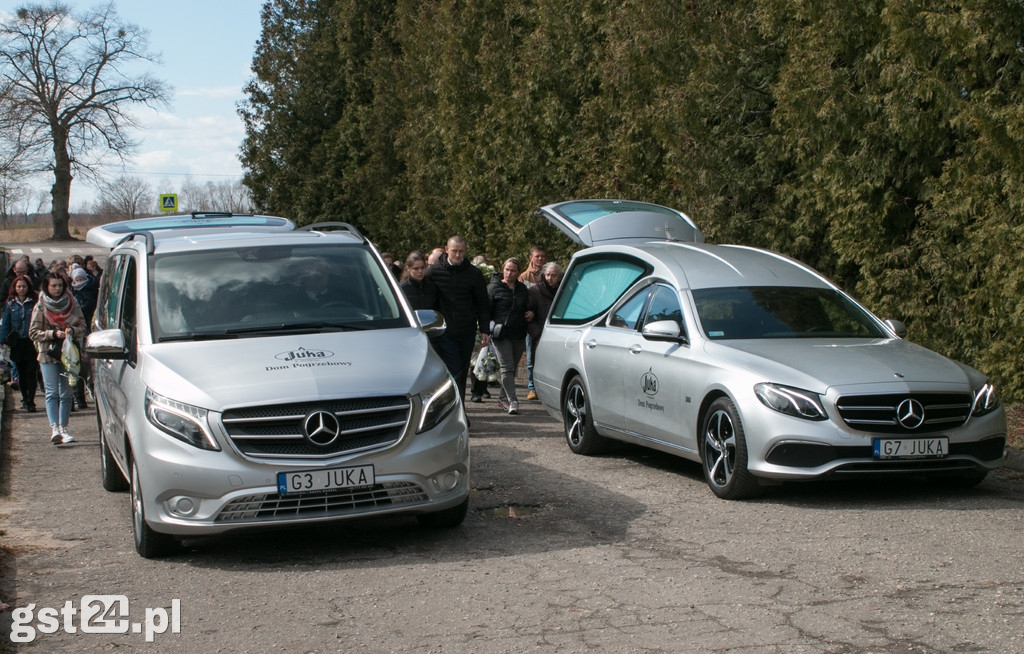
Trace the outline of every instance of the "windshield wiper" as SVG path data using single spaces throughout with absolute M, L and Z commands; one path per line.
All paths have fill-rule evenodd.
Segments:
M 360 331 L 368 329 L 367 327 L 348 324 L 319 321 L 313 322 L 280 324 L 233 328 L 220 331 L 188 332 L 159 338 L 158 342 L 193 341 L 236 339 L 243 335 L 260 334 L 289 333 L 310 333 L 352 331 Z
M 157 342 L 194 341 L 214 340 L 237 339 L 237 335 L 226 332 L 191 332 L 189 333 L 183 333 L 172 336 L 166 336 L 158 338 Z
M 256 333 L 299 332 L 314 333 L 324 331 L 355 331 L 367 329 L 364 327 L 348 324 L 323 321 L 312 322 L 279 324 L 236 328 L 225 330 L 226 335 L 236 335 Z

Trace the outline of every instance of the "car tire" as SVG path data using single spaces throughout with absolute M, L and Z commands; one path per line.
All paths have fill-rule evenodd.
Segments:
M 417 515 L 417 519 L 421 526 L 432 528 L 453 528 L 459 526 L 464 520 L 468 512 L 469 498 L 467 497 L 463 502 L 456 506 L 448 509 L 430 513 Z
M 129 488 L 128 480 L 124 476 L 117 464 L 107 444 L 98 409 L 97 410 L 97 419 L 100 442 L 101 469 L 102 485 L 104 489 L 110 492 L 123 492 Z
M 570 450 L 576 454 L 585 455 L 595 455 L 607 451 L 609 444 L 607 439 L 599 435 L 594 426 L 589 397 L 581 376 L 576 375 L 571 380 L 565 391 L 562 410 L 565 436 Z
M 147 559 L 156 558 L 172 554 L 180 550 L 180 543 L 177 539 L 170 535 L 157 532 L 151 529 L 145 519 L 144 505 L 139 477 L 138 468 L 131 457 L 129 463 L 131 478 L 130 486 L 132 527 L 135 547 L 138 554 Z
M 702 424 L 700 448 L 700 456 L 706 481 L 715 495 L 722 499 L 735 500 L 753 497 L 759 495 L 762 489 L 758 481 L 747 469 L 748 455 L 744 431 L 739 415 L 732 401 L 728 398 L 723 397 L 714 401 L 708 409 Z

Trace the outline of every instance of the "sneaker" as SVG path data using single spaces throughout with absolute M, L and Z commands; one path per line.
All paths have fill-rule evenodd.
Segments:
M 51 443 L 55 444 L 59 444 L 61 441 L 63 436 L 59 429 L 56 425 L 51 425 L 52 436 L 51 437 Z
M 508 414 L 513 415 L 518 414 L 518 401 L 511 401 L 508 406 Z
M 473 394 L 471 397 L 471 402 L 475 403 L 479 403 L 483 401 L 481 395 L 477 394 Z
M 498 401 L 498 407 L 502 412 L 509 410 L 509 405 L 504 398 L 499 398 Z
M 535 391 L 535 390 L 530 389 L 526 397 L 527 400 L 536 400 L 539 398 L 538 397 Z
M 58 429 L 61 437 L 60 444 L 68 444 L 72 443 L 76 441 L 76 439 L 68 433 L 65 426 L 59 426 Z
M 491 395 L 488 391 L 484 391 L 482 395 L 483 398 L 486 399 L 491 399 L 492 396 Z

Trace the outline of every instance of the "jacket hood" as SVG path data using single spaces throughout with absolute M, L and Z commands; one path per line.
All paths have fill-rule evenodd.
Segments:
M 344 396 L 408 395 L 422 390 L 432 377 L 442 380 L 447 374 L 443 364 L 433 352 L 425 335 L 420 329 L 405 328 L 356 332 L 291 335 L 223 340 L 161 343 L 146 348 L 142 364 L 144 381 L 153 391 L 173 399 L 204 408 L 218 408 L 306 401 Z

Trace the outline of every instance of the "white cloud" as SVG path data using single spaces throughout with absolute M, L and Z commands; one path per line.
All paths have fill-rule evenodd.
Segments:
M 244 95 L 241 87 L 229 86 L 222 86 L 218 87 L 205 87 L 176 90 L 175 94 L 179 97 L 194 97 L 214 99 L 224 99 L 241 100 Z

